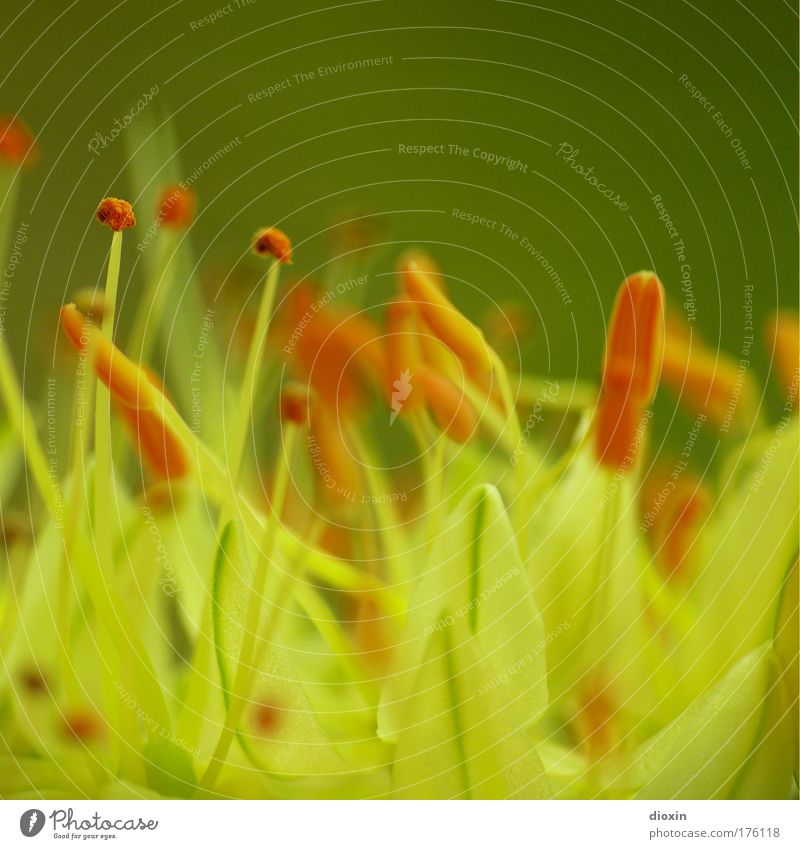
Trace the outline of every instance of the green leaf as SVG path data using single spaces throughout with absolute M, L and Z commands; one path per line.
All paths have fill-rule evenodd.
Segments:
M 255 647 L 256 671 L 250 696 L 252 703 L 245 712 L 242 726 L 237 734 L 247 756 L 260 768 L 276 775 L 287 776 L 330 774 L 343 770 L 345 766 L 322 728 L 308 699 L 302 682 L 297 679 L 284 649 L 277 642 L 258 639 Z M 237 667 L 244 631 L 252 571 L 238 522 L 231 519 L 224 528 L 215 562 L 213 586 L 213 627 L 216 652 L 226 704 Z M 273 612 L 267 602 L 265 617 Z
M 760 741 L 766 694 L 775 680 L 774 656 L 769 643 L 764 643 L 740 660 L 717 684 L 697 699 L 671 723 L 639 748 L 631 760 L 613 783 L 618 789 L 627 788 L 640 799 L 704 799 L 727 798 L 738 775 L 750 757 L 754 747 Z
M 404 715 L 405 727 L 399 735 L 393 772 L 395 798 L 422 799 L 456 799 L 548 798 L 551 794 L 534 742 L 525 732 L 525 717 L 505 703 L 507 675 L 493 676 L 493 667 L 479 659 L 477 640 L 470 636 L 466 621 L 461 619 L 438 629 L 429 641 L 412 694 L 407 700 Z
M 533 796 L 549 795 L 541 763 L 526 729 L 542 714 L 547 704 L 545 653 L 547 642 L 529 581 L 520 561 L 514 535 L 497 489 L 486 485 L 474 489 L 454 511 L 432 550 L 429 561 L 412 594 L 406 628 L 397 650 L 394 673 L 382 690 L 378 719 L 379 735 L 398 744 L 394 777 L 398 795 L 450 797 L 465 796 L 500 798 L 512 795 Z
M 715 671 L 728 668 L 733 661 L 772 636 L 783 582 L 796 557 L 798 546 L 798 514 L 800 507 L 797 481 L 798 421 L 796 417 L 777 426 L 765 449 L 730 485 L 729 491 L 722 493 L 704 541 L 706 563 L 692 592 L 698 608 L 702 610 L 705 629 L 699 636 L 697 652 L 708 668 Z

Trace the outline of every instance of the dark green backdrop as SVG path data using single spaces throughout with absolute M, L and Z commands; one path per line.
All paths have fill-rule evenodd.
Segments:
M 315 271 L 329 254 L 327 228 L 342 209 L 376 212 L 388 227 L 384 238 L 399 244 L 427 243 L 455 279 L 454 298 L 477 317 L 488 299 L 528 299 L 540 317 L 523 346 L 525 367 L 560 375 L 596 375 L 609 306 L 622 276 L 643 267 L 655 267 L 679 309 L 683 301 L 681 264 L 687 273 L 696 324 L 712 343 L 737 352 L 744 336 L 744 287 L 752 282 L 755 328 L 776 304 L 797 304 L 797 14 L 787 2 L 711 2 L 529 2 L 385 0 L 336 4 L 232 0 L 218 21 L 199 23 L 224 3 L 36 2 L 27 5 L 4 2 L 0 111 L 21 113 L 36 133 L 42 151 L 37 167 L 25 176 L 18 218 L 30 226 L 8 304 L 8 330 L 30 394 L 43 394 L 42 369 L 49 369 L 59 306 L 72 290 L 98 281 L 108 240 L 91 219 L 97 200 L 108 193 L 137 198 L 146 188 L 134 180 L 125 133 L 93 154 L 88 143 L 123 121 L 146 91 L 159 90 L 130 125 L 140 130 L 171 115 L 181 151 L 152 183 L 170 176 L 185 179 L 234 139 L 241 140 L 195 179 L 201 210 L 191 238 L 199 259 L 198 279 L 227 272 L 240 258 L 256 225 L 277 223 L 294 237 L 298 272 Z M 124 246 L 129 270 L 150 217 L 149 199 L 138 206 L 140 229 Z M 515 171 L 474 156 L 475 149 L 520 161 Z M 391 287 L 389 277 L 374 277 L 367 298 L 381 299 Z M 399 145 L 443 145 L 445 153 L 401 154 Z M 454 218 L 453 208 L 499 223 L 493 229 Z M 618 202 L 606 197 L 574 167 L 587 168 Z M 299 79 L 295 75 L 342 63 L 338 73 Z M 395 251 L 377 258 L 375 274 L 390 272 Z M 659 194 L 675 230 L 661 221 L 652 196 Z M 130 306 L 139 284 L 139 265 L 125 299 Z M 769 364 L 759 349 L 753 367 L 764 374 Z M 499 231 L 501 221 L 519 235 L 517 241 Z M 467 156 L 451 154 L 450 144 L 470 150 Z M 676 241 L 684 244 L 684 263 L 676 259 Z M 381 60 L 371 66 L 347 68 L 360 60 Z M 273 96 L 255 94 L 283 82 Z M 525 251 L 523 237 L 540 253 Z

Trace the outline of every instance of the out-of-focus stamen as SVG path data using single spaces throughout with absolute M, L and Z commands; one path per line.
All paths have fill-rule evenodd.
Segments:
M 29 129 L 21 119 L 11 116 L 0 116 L 0 162 L 11 166 L 30 165 L 34 163 L 38 154 L 37 146 Z
M 625 471 L 633 465 L 646 421 L 645 412 L 655 392 L 664 351 L 664 289 L 657 276 L 649 272 L 640 272 L 627 278 L 620 287 L 612 314 L 607 342 L 601 388 L 594 422 L 596 456 L 603 465 Z
M 758 400 L 757 387 L 747 367 L 723 352 L 710 349 L 697 334 L 691 334 L 683 321 L 672 313 L 668 313 L 666 324 L 666 339 L 661 380 L 692 413 L 705 415 L 711 423 L 726 430 L 733 428 L 742 429 L 752 422 L 757 414 Z
M 765 327 L 766 343 L 773 359 L 780 384 L 788 399 L 787 403 L 793 407 L 797 407 L 798 384 L 798 373 L 800 369 L 800 325 L 797 314 L 789 310 L 779 310 L 768 318 Z
M 292 245 L 290 240 L 284 232 L 274 227 L 269 227 L 257 231 L 253 238 L 253 251 L 258 255 L 263 256 L 270 255 L 280 262 L 286 264 L 292 264 Z
M 185 188 L 178 184 L 174 184 L 165 188 L 162 192 L 159 199 L 157 216 L 164 227 L 176 230 L 184 229 L 190 225 L 194 219 L 196 208 L 196 200 L 194 192 L 190 189 Z
M 447 378 L 443 377 L 426 365 L 421 365 L 417 372 L 416 381 L 421 393 L 440 429 L 456 442 L 465 443 L 477 432 L 478 418 L 472 405 L 463 393 Z
M 491 362 L 490 353 L 482 332 L 453 305 L 438 285 L 434 276 L 422 268 L 413 260 L 400 267 L 404 286 L 409 298 L 415 302 L 420 313 L 429 327 L 464 363 L 481 372 L 491 371 Z
M 651 401 L 656 389 L 664 347 L 664 311 L 665 299 L 663 287 L 657 276 L 650 272 L 640 272 L 629 277 L 624 281 L 617 295 L 609 328 L 602 381 L 603 390 L 610 394 L 625 396 L 638 404 L 647 405 Z

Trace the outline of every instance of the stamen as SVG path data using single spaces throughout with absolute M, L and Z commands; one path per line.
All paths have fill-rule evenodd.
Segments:
M 710 511 L 713 503 L 711 492 L 697 479 L 691 475 L 687 475 L 675 482 L 675 486 L 661 498 L 657 504 L 652 504 L 650 508 L 654 515 L 651 532 L 654 547 L 668 577 L 683 577 L 690 571 L 691 561 L 691 552 L 698 533 Z
M 421 315 L 434 334 L 452 350 L 458 357 L 477 371 L 486 372 L 491 371 L 491 360 L 488 347 L 481 331 L 454 306 L 443 292 L 433 275 L 419 266 L 415 261 L 409 261 L 401 267 L 402 278 L 407 294 L 416 304 Z
M 0 116 L 0 161 L 13 166 L 18 166 L 22 164 L 29 165 L 34 163 L 38 154 L 38 148 L 28 127 L 21 119 L 10 116 Z
M 291 423 L 302 427 L 307 425 L 310 401 L 308 388 L 302 384 L 295 382 L 290 382 L 282 389 L 279 406 L 281 420 L 286 423 Z
M 178 184 L 174 184 L 164 189 L 160 196 L 158 208 L 158 218 L 162 223 L 164 227 L 177 230 L 184 229 L 190 225 L 194 219 L 196 207 L 196 200 L 194 192 L 190 189 L 185 188 Z
M 768 318 L 766 325 L 766 341 L 769 352 L 773 354 L 776 372 L 782 388 L 787 396 L 787 401 L 793 408 L 797 408 L 798 382 L 798 372 L 800 368 L 800 325 L 797 314 L 789 310 L 780 310 Z
M 640 272 L 629 277 L 624 281 L 618 293 L 612 315 L 607 342 L 601 389 L 595 416 L 596 456 L 603 465 L 625 472 L 633 465 L 646 421 L 645 411 L 655 392 L 664 353 L 664 289 L 657 276 L 649 272 Z
M 274 227 L 269 227 L 257 231 L 253 238 L 253 251 L 259 256 L 271 255 L 280 262 L 286 264 L 292 264 L 292 245 L 290 240 L 284 232 Z
M 158 379 L 152 372 L 133 363 L 71 304 L 61 309 L 61 322 L 66 335 L 77 350 L 84 351 L 93 346 L 95 371 L 98 377 L 109 389 L 120 413 L 150 469 L 156 476 L 172 480 L 185 476 L 191 468 L 183 442 L 162 417 L 158 410 L 164 390 Z
M 608 393 L 625 396 L 642 405 L 649 405 L 655 392 L 664 348 L 664 292 L 662 284 L 656 275 L 650 272 L 640 272 L 629 277 L 624 281 L 618 293 L 612 314 L 609 330 L 602 382 L 603 390 Z
M 131 228 L 136 225 L 136 219 L 131 204 L 127 201 L 111 197 L 107 197 L 102 200 L 97 208 L 96 215 L 97 219 L 102 225 L 107 226 L 116 232 Z
M 744 427 L 755 418 L 758 406 L 758 392 L 753 378 L 747 370 L 725 353 L 712 350 L 695 334 L 690 334 L 688 329 L 680 319 L 671 313 L 666 323 L 666 342 L 661 380 L 692 413 L 705 415 L 714 426 L 729 428 L 732 423 L 740 428 Z
M 407 415 L 420 408 L 423 399 L 420 393 L 414 391 L 413 380 L 420 363 L 420 355 L 414 305 L 410 302 L 399 299 L 390 303 L 387 309 L 387 357 L 388 361 L 387 390 L 392 411 L 397 415 Z
M 455 384 L 426 365 L 421 365 L 417 372 L 416 379 L 420 391 L 440 429 L 456 442 L 465 443 L 477 432 L 478 418 L 473 406 Z

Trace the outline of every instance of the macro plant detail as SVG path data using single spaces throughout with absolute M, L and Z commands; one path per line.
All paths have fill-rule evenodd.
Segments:
M 156 208 L 138 216 L 156 221 L 154 255 L 141 296 L 119 298 L 123 240 L 144 227 L 127 200 L 104 198 L 94 216 L 112 232 L 102 290 L 79 291 L 60 308 L 59 375 L 70 384 L 69 463 L 54 469 L 44 449 L 42 415 L 26 398 L 2 327 L 0 350 L 3 455 L 20 451 L 25 462 L 3 466 L 0 487 L 5 557 L 0 588 L 0 795 L 4 798 L 524 798 L 789 798 L 797 795 L 798 321 L 790 312 L 776 312 L 763 332 L 785 402 L 780 420 L 766 421 L 757 404 L 764 385 L 686 325 L 657 273 L 642 270 L 624 277 L 610 310 L 605 349 L 594 383 L 520 373 L 488 321 L 481 327 L 461 310 L 459 285 L 426 251 L 395 251 L 394 294 L 376 309 L 361 308 L 360 295 L 301 274 L 304 249 L 277 225 L 259 228 L 246 247 L 261 276 L 222 340 L 218 328 L 204 350 L 204 415 L 195 428 L 187 392 L 196 340 L 171 333 L 164 306 L 180 282 L 174 257 L 199 208 L 191 188 L 165 184 Z M 713 475 L 695 455 L 672 460 L 652 444 L 650 432 L 658 392 L 725 434 Z M 0 176 L 12 188 L 36 150 L 24 124 L 0 120 Z M 560 420 L 568 438 L 557 442 L 524 422 L 531 413 Z M 203 328 L 203 292 L 182 306 L 187 327 Z M 25 491 L 32 521 L 15 528 L 12 503 Z M 11 189 L 0 212 L 0 245 L 8 249 Z M 362 243 L 361 220 L 342 237 Z M 525 327 L 524 311 L 506 324 Z

